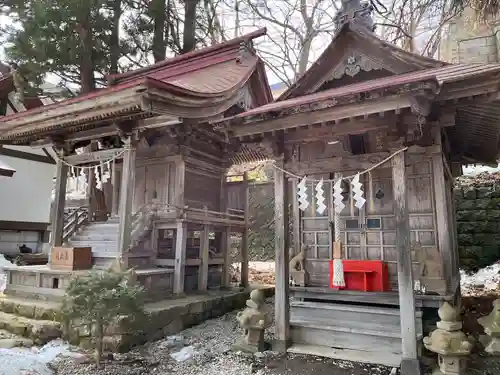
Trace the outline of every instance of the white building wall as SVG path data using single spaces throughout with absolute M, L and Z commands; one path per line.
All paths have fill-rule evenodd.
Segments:
M 17 171 L 11 178 L 0 178 L 0 221 L 14 221 L 40 223 L 48 223 L 50 219 L 51 196 L 53 183 L 53 179 L 55 175 L 55 165 L 1 155 L 0 158 Z

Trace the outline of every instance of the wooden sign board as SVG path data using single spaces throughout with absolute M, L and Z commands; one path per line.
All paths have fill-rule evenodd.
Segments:
M 62 270 L 84 270 L 92 268 L 92 252 L 91 247 L 52 247 L 50 267 L 53 269 Z

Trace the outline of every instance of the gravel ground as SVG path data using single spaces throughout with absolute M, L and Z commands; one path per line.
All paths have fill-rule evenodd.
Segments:
M 147 344 L 123 355 L 116 355 L 111 359 L 104 361 L 102 369 L 96 369 L 95 365 L 81 359 L 62 358 L 51 365 L 57 375 L 136 375 L 159 374 L 200 375 L 245 375 L 249 374 L 266 375 L 389 375 L 392 369 L 380 366 L 372 366 L 341 361 L 336 361 L 308 356 L 298 356 L 294 355 L 282 356 L 272 352 L 258 353 L 254 355 L 249 355 L 231 350 L 232 344 L 242 337 L 242 332 L 236 320 L 236 311 L 183 331 L 178 336 L 170 336 L 162 340 Z M 274 326 L 266 332 L 266 340 L 273 340 Z M 171 357 L 187 353 L 186 357 L 181 362 Z

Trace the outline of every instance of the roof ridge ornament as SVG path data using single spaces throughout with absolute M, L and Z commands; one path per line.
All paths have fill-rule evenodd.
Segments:
M 366 28 L 371 32 L 375 31 L 375 26 L 374 21 L 372 16 L 374 8 L 370 1 L 362 2 L 359 0 L 342 0 L 341 8 L 336 15 L 334 20 L 337 32 L 342 26 L 347 23 L 353 23 L 362 26 Z

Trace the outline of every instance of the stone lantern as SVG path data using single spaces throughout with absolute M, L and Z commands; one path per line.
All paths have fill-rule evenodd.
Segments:
M 462 323 L 458 319 L 458 311 L 447 302 L 445 302 L 438 311 L 439 316 L 441 320 L 437 324 L 437 329 L 433 331 L 430 335 L 423 340 L 425 347 L 430 351 L 438 354 L 438 367 L 434 370 L 433 375 L 460 375 L 464 374 L 466 368 L 467 356 L 471 353 L 472 345 L 465 334 L 461 331 L 462 327 Z
M 246 301 L 247 308 L 237 314 L 237 319 L 244 331 L 244 338 L 238 342 L 233 347 L 234 350 L 239 350 L 252 353 L 265 351 L 267 346 L 264 340 L 264 332 L 272 323 L 272 318 L 266 306 L 263 292 L 257 289 L 250 292 L 250 299 Z
M 489 315 L 482 317 L 478 319 L 478 323 L 483 326 L 484 330 L 486 334 L 480 337 L 480 341 L 484 346 L 486 353 L 497 356 L 500 355 L 500 299 L 498 299 L 493 302 L 493 310 Z

